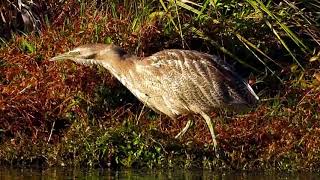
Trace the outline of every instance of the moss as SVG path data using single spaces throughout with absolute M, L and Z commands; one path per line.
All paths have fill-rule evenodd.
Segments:
M 314 56 L 313 52 L 301 49 L 271 15 L 266 17 L 261 9 L 254 9 L 251 4 L 234 1 L 217 4 L 215 8 L 210 5 L 203 7 L 203 13 L 199 15 L 189 10 L 171 3 L 162 4 L 157 1 L 140 2 L 126 1 L 119 3 L 113 1 L 106 5 L 94 2 L 64 1 L 60 4 L 47 2 L 53 7 L 48 14 L 48 21 L 39 34 L 20 35 L 15 33 L 0 49 L 0 164 L 17 165 L 115 167 L 157 168 L 161 167 L 178 168 L 203 168 L 219 170 L 231 169 L 240 170 L 263 170 L 274 169 L 288 171 L 319 170 L 320 134 L 319 112 L 320 96 L 318 74 L 319 61 L 306 62 L 301 60 Z M 77 45 L 96 42 L 112 42 L 121 46 L 129 52 L 145 56 L 166 48 L 189 48 L 218 55 L 222 52 L 239 60 L 243 59 L 242 63 L 237 62 L 235 66 L 243 76 L 249 76 L 262 100 L 258 108 L 245 115 L 229 115 L 221 111 L 222 120 L 217 120 L 218 142 L 223 153 L 217 159 L 210 143 L 210 135 L 204 122 L 198 117 L 195 125 L 180 141 L 173 138 L 186 123 L 186 116 L 175 121 L 157 114 L 146 108 L 123 86 L 104 69 L 96 66 L 86 67 L 67 61 L 60 63 L 49 62 L 48 59 Z M 267 8 L 285 24 L 292 26 L 292 31 L 312 49 L 318 50 L 313 39 L 319 39 L 317 33 L 305 35 L 313 29 L 312 25 L 305 27 L 294 22 L 304 22 L 303 17 L 289 5 L 270 3 Z M 281 39 L 285 42 L 290 51 L 294 53 L 305 70 L 302 69 L 292 56 L 285 56 L 288 52 Z M 278 31 L 282 39 L 277 38 L 273 31 Z M 267 26 L 266 21 L 272 23 L 273 30 Z M 297 12 L 292 18 L 290 11 Z M 258 53 L 259 61 L 254 53 Z M 316 17 L 308 16 L 311 20 Z

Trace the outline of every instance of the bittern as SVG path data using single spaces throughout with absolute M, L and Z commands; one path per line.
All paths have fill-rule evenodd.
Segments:
M 64 54 L 58 55 L 50 60 L 58 60 L 69 59 L 77 63 L 86 64 L 95 64 L 100 65 L 108 70 L 141 101 L 156 112 L 160 112 L 174 119 L 181 115 L 189 115 L 198 114 L 202 116 L 209 128 L 214 146 L 216 149 L 217 145 L 214 129 L 214 123 L 210 118 L 209 113 L 221 109 L 225 109 L 237 111 L 249 108 L 255 106 L 259 99 L 249 84 L 244 81 L 226 62 L 216 56 L 191 50 L 183 50 L 173 49 L 160 51 L 148 57 L 139 57 L 127 54 L 124 50 L 115 45 L 95 44 L 87 44 L 76 48 Z M 178 135 L 181 136 L 186 132 L 190 125 L 191 119 Z

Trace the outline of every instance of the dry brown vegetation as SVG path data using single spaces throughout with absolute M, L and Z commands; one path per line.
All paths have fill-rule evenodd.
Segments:
M 81 44 L 96 42 L 114 42 L 130 52 L 145 56 L 165 48 L 182 48 L 179 32 L 173 31 L 169 34 L 164 31 L 169 31 L 161 18 L 142 19 L 137 29 L 133 30 L 127 26 L 132 24 L 135 16 L 123 3 L 116 4 L 113 10 L 94 11 L 97 7 L 89 6 L 81 8 L 81 4 L 76 1 L 66 1 L 61 4 L 51 4 L 50 25 L 43 25 L 40 34 L 31 33 L 27 35 L 16 34 L 4 43 L 0 51 L 0 160 L 1 164 L 29 164 L 103 166 L 125 166 L 129 167 L 146 166 L 172 167 L 176 164 L 185 167 L 223 168 L 244 169 L 248 170 L 273 168 L 283 170 L 320 170 L 320 84 L 319 59 L 307 63 L 312 54 L 305 55 L 303 62 L 304 71 L 291 61 L 281 61 L 281 68 L 276 68 L 276 75 L 282 79 L 281 84 L 275 76 L 257 72 L 250 75 L 262 83 L 257 83 L 255 87 L 263 99 L 260 106 L 248 114 L 232 116 L 222 112 L 223 118 L 217 122 L 218 140 L 226 155 L 226 160 L 216 160 L 210 145 L 210 135 L 205 125 L 200 119 L 181 141 L 174 140 L 174 136 L 184 126 L 185 118 L 175 122 L 166 117 L 158 115 L 145 108 L 114 78 L 105 70 L 100 67 L 88 67 L 77 65 L 71 62 L 55 63 L 47 61 L 52 57 Z M 214 47 L 204 39 L 192 37 L 185 34 L 184 42 L 189 48 L 216 53 L 207 49 Z M 221 32 L 223 27 L 222 23 L 203 31 Z M 188 22 L 193 18 L 187 13 L 180 18 L 181 22 Z M 273 39 L 268 37 L 270 41 L 264 40 L 266 44 L 276 44 Z M 283 48 L 275 47 L 270 48 L 284 52 Z M 261 70 L 264 66 L 258 67 L 256 62 L 251 64 Z M 240 53 L 239 57 L 246 57 L 246 53 Z M 228 45 L 232 41 L 224 40 Z

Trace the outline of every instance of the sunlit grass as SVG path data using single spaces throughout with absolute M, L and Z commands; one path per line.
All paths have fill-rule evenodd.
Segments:
M 319 166 L 320 139 L 319 128 L 320 81 L 319 68 L 319 38 L 317 17 L 311 12 L 306 11 L 315 9 L 320 5 L 315 1 L 306 1 L 299 3 L 284 1 L 278 4 L 272 1 L 265 3 L 257 0 L 237 1 L 213 1 L 207 0 L 202 3 L 191 1 L 168 1 L 160 0 L 112 1 L 62 1 L 48 2 L 52 7 L 50 16 L 46 16 L 45 25 L 39 34 L 32 32 L 24 33 L 17 27 L 12 35 L 1 38 L 0 61 L 0 163 L 8 163 L 13 165 L 44 164 L 51 166 L 127 167 L 167 167 L 251 170 L 274 168 L 280 170 L 316 170 Z M 186 122 L 186 117 L 174 121 L 167 117 L 153 113 L 141 103 L 103 68 L 95 66 L 83 67 L 68 61 L 61 63 L 51 63 L 48 59 L 81 44 L 97 42 L 117 44 L 129 52 L 144 56 L 168 48 L 177 48 L 192 49 L 217 55 L 231 63 L 242 76 L 250 76 L 251 83 L 261 98 L 261 103 L 258 108 L 244 115 L 226 116 L 223 121 L 217 121 L 218 140 L 229 161 L 215 158 L 210 141 L 210 135 L 204 123 L 200 119 L 181 141 L 173 138 Z

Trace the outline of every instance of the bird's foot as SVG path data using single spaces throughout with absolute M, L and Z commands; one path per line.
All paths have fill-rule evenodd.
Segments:
M 176 139 L 180 139 L 187 131 L 193 124 L 193 121 L 190 119 L 189 119 L 185 126 L 175 137 Z

